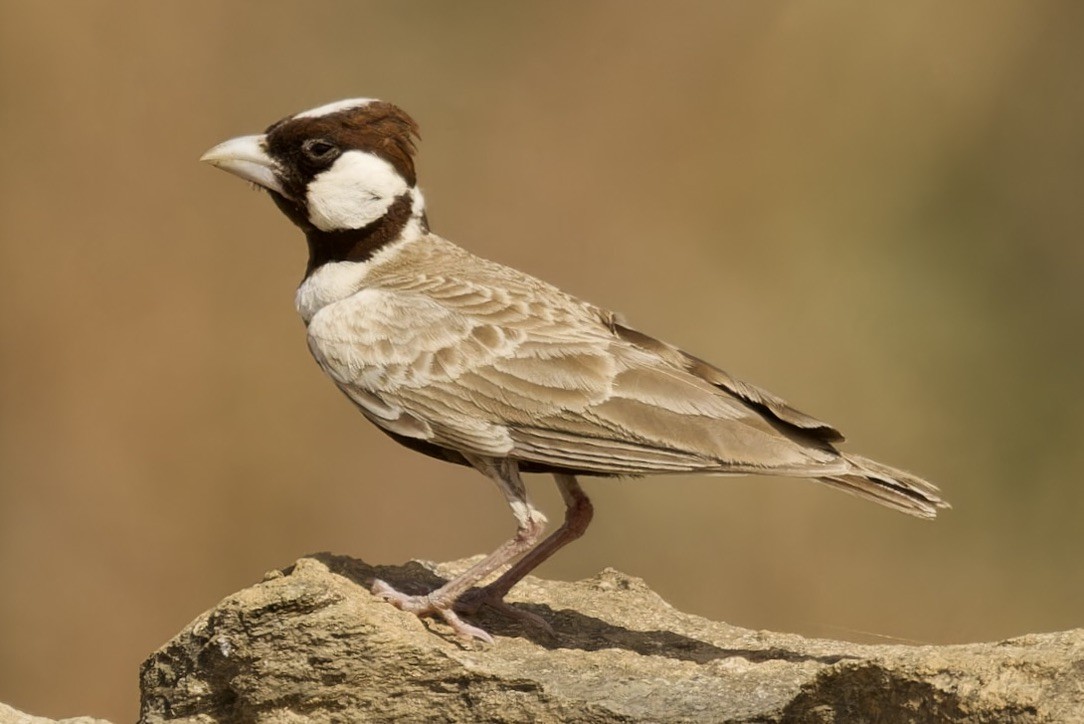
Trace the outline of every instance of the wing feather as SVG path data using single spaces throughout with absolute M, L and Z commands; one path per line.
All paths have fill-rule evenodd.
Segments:
M 603 474 L 645 474 L 682 471 L 761 472 L 833 474 L 843 469 L 831 447 L 780 430 L 780 419 L 807 431 L 824 423 L 808 422 L 784 404 L 709 367 L 710 374 L 697 367 L 700 361 L 621 325 L 605 323 L 612 317 L 554 290 L 521 283 L 500 288 L 480 281 L 447 276 L 403 277 L 369 288 L 319 311 L 309 324 L 309 344 L 317 361 L 373 422 L 391 432 L 474 454 L 511 456 L 531 462 Z

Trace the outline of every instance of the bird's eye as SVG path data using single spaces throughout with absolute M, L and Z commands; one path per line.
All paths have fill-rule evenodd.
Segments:
M 312 161 L 320 163 L 326 163 L 333 159 L 339 154 L 339 148 L 332 143 L 324 139 L 311 139 L 304 142 L 302 146 L 302 150 L 306 157 Z

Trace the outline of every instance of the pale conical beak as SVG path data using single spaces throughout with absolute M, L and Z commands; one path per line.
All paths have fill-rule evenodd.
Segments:
M 275 173 L 278 164 L 264 150 L 265 135 L 250 135 L 236 138 L 220 143 L 202 155 L 200 160 L 290 199 L 283 189 Z

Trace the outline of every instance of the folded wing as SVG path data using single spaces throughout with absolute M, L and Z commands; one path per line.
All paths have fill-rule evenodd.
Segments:
M 845 474 L 848 465 L 830 443 L 841 438 L 833 428 L 797 411 L 780 400 L 670 346 L 614 322 L 611 316 L 560 293 L 538 294 L 528 286 L 497 285 L 428 276 L 367 289 L 320 311 L 309 324 L 309 345 L 320 364 L 371 421 L 394 434 L 480 455 L 510 457 L 539 466 L 603 475 L 636 475 L 690 471 L 725 473 L 771 473 L 817 477 Z

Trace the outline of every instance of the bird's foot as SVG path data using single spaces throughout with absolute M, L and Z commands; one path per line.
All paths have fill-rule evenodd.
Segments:
M 373 594 L 387 601 L 402 611 L 412 613 L 420 617 L 427 615 L 436 615 L 443 619 L 459 637 L 469 640 L 477 639 L 490 644 L 494 642 L 492 637 L 485 631 L 462 620 L 454 610 L 454 601 L 443 602 L 432 594 L 422 595 L 409 595 L 398 591 L 384 581 L 378 579 L 373 582 L 371 590 Z
M 504 593 L 491 590 L 485 587 L 468 590 L 455 603 L 455 609 L 463 613 L 476 614 L 484 606 L 488 607 L 505 616 L 542 630 L 549 634 L 554 636 L 554 631 L 551 625 L 543 618 L 535 614 L 520 608 L 514 607 L 503 600 Z

